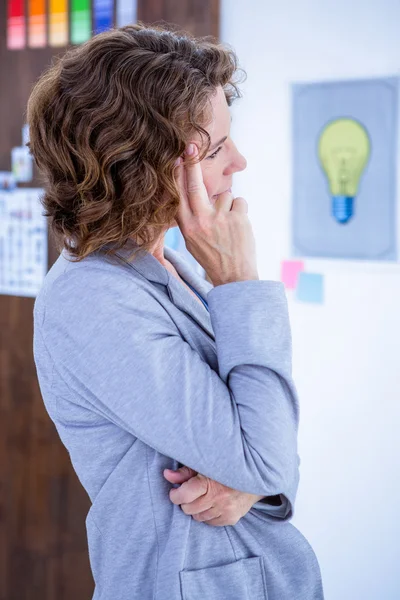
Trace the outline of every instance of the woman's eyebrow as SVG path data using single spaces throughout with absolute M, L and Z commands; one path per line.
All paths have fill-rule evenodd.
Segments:
M 220 140 L 211 146 L 209 150 L 212 150 L 224 142 L 227 138 L 227 136 L 224 137 Z
M 228 136 L 225 136 L 220 140 L 212 145 L 209 150 L 212 150 L 221 144 L 226 140 Z M 231 123 L 232 121 L 232 114 L 231 116 Z

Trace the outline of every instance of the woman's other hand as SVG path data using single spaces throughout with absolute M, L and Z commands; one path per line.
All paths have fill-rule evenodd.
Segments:
M 252 507 L 258 501 L 265 497 L 235 490 L 200 474 L 188 467 L 183 466 L 177 470 L 164 469 L 163 475 L 170 483 L 180 484 L 180 488 L 171 488 L 169 495 L 170 499 L 175 505 L 180 505 L 185 514 L 190 515 L 196 520 L 211 525 L 218 526 L 235 525 Z

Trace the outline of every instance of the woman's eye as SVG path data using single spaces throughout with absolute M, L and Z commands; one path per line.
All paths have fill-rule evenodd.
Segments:
M 210 159 L 212 159 L 216 157 L 216 156 L 222 148 L 222 146 L 220 146 L 215 152 L 208 157 Z

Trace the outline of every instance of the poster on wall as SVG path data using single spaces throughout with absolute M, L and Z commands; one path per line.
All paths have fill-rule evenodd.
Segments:
M 292 85 L 293 131 L 293 169 L 292 254 L 296 256 L 378 261 L 397 261 L 396 222 L 396 198 L 398 77 Z
M 39 198 L 44 191 L 39 188 L 16 188 L 10 191 L 0 190 L 0 294 L 16 296 L 35 297 L 40 289 L 47 271 L 48 261 L 47 234 L 47 224 Z

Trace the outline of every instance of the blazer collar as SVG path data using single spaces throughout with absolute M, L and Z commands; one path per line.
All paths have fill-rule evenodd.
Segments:
M 188 314 L 214 341 L 215 338 L 208 310 L 197 300 L 191 294 L 151 253 L 142 251 L 133 258 L 130 262 L 127 257 L 132 250 L 132 246 L 130 244 L 117 251 L 117 255 L 149 281 L 159 283 L 166 286 L 171 300 L 178 308 Z M 185 259 L 182 254 L 164 245 L 164 255 L 167 260 L 172 263 L 179 274 L 198 291 L 203 298 L 207 300 L 207 294 L 214 286 L 209 282 L 198 274 Z

